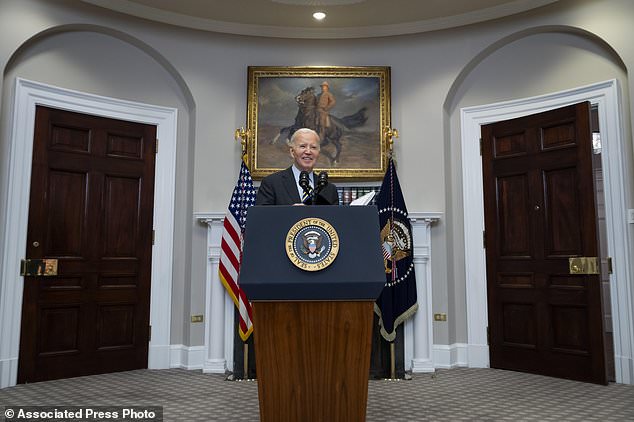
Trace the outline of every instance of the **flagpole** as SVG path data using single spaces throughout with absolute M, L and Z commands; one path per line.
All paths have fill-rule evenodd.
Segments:
M 245 131 L 244 127 L 240 127 L 235 130 L 234 135 L 234 140 L 241 142 L 241 157 L 244 162 L 247 155 L 247 140 L 250 132 L 247 128 Z M 249 350 L 248 344 L 245 340 L 243 343 L 243 380 L 249 380 L 248 372 Z
M 391 159 L 393 158 L 393 150 L 394 138 L 398 138 L 399 137 L 399 133 L 397 129 L 395 128 L 391 128 L 387 125 L 384 129 L 384 134 L 387 141 L 387 148 L 388 158 Z
M 245 341 L 243 344 L 243 352 L 244 356 L 243 361 L 243 379 L 245 380 L 249 379 L 248 372 L 248 368 L 249 352 L 248 343 Z
M 240 142 L 241 146 L 241 156 L 242 164 L 241 168 L 244 166 L 248 175 L 248 168 L 246 168 L 247 154 L 247 141 L 251 131 L 242 127 L 235 129 L 234 135 L 234 139 Z M 248 370 L 249 366 L 249 349 L 247 341 L 243 341 L 243 380 L 249 380 L 249 374 Z M 242 295 L 238 295 L 240 297 L 237 304 L 239 307 L 243 304 L 241 301 L 243 297 Z M 241 228 L 242 232 L 244 229 L 243 222 L 241 218 Z M 241 245 L 238 245 L 241 253 Z M 250 175 L 249 177 L 249 183 L 250 181 Z M 233 194 L 235 195 L 235 189 Z M 241 318 L 241 323 L 242 321 L 242 315 Z M 238 189 L 237 185 L 236 189 Z M 247 320 L 249 322 L 248 317 Z M 239 272 L 239 265 L 238 270 Z
M 399 133 L 397 129 L 386 126 L 384 129 L 384 134 L 387 141 L 387 149 L 388 157 L 391 161 L 393 158 L 393 149 L 394 139 L 399 137 Z M 389 380 L 396 380 L 395 355 L 395 342 L 391 340 L 390 345 L 390 376 Z M 392 223 L 393 225 L 393 218 Z
M 396 379 L 395 358 L 395 344 L 393 340 L 391 343 L 390 341 L 390 377 L 391 381 Z
M 245 131 L 244 127 L 240 127 L 235 130 L 234 134 L 234 138 L 236 141 L 240 141 L 241 144 L 242 160 L 246 162 L 247 150 L 247 140 L 250 135 L 250 132 L 247 128 Z

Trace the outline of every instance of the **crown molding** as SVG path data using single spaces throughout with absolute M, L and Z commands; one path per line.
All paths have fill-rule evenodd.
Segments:
M 341 39 L 370 38 L 403 35 L 427 32 L 458 27 L 500 18 L 524 12 L 553 3 L 559 0 L 518 0 L 492 7 L 445 17 L 412 21 L 395 24 L 342 27 L 309 28 L 305 27 L 248 24 L 237 22 L 222 21 L 210 19 L 163 10 L 155 7 L 146 6 L 126 0 L 82 0 L 83 2 L 141 18 L 177 26 L 193 29 L 239 35 L 279 38 L 324 39 Z

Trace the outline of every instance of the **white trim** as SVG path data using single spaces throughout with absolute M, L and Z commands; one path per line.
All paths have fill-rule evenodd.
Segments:
M 449 345 L 443 345 L 433 344 L 433 359 L 435 368 L 439 368 L 448 369 L 456 367 L 464 367 L 468 366 L 468 359 L 469 354 L 468 349 L 468 345 L 463 343 L 456 343 Z
M 415 373 L 435 371 L 432 351 L 433 338 L 432 297 L 432 284 L 431 261 L 432 252 L 431 237 L 431 225 L 438 221 L 442 216 L 442 212 L 408 212 L 412 228 L 413 248 L 413 259 L 416 277 L 417 301 L 418 309 L 414 316 L 405 321 L 404 328 L 404 369 Z
M 82 0 L 85 2 L 127 14 L 164 23 L 189 28 L 208 31 L 241 35 L 283 38 L 325 39 L 367 38 L 411 34 L 452 28 L 500 18 L 523 12 L 555 2 L 557 0 L 515 0 L 498 5 L 482 9 L 454 15 L 411 21 L 403 23 L 349 27 L 327 27 L 313 28 L 306 26 L 300 27 L 294 26 L 250 24 L 230 21 L 223 21 L 165 10 L 158 7 L 142 5 L 134 2 L 119 0 Z M 415 19 L 417 16 L 407 16 Z
M 161 151 L 156 155 L 155 176 L 154 213 L 155 244 L 152 253 L 150 323 L 152 327 L 152 339 L 149 344 L 148 365 L 151 369 L 168 368 L 170 363 L 170 334 L 175 180 L 177 109 L 144 104 L 90 94 L 17 78 L 10 145 L 8 185 L 6 219 L 3 223 L 6 229 L 2 245 L 2 266 L 0 274 L 0 368 L 0 388 L 15 385 L 17 378 L 21 316 L 23 279 L 19 274 L 19 262 L 26 248 L 35 112 L 37 104 L 93 115 L 157 125 L 157 137 L 161 140 Z
M 203 373 L 224 373 L 233 369 L 234 335 L 235 335 L 234 312 L 235 305 L 220 281 L 218 270 L 221 250 L 220 248 L 223 229 L 223 224 L 226 212 L 197 212 L 193 215 L 198 221 L 207 225 L 207 260 L 205 284 L 205 315 Z
M 186 346 L 182 344 L 170 345 L 170 368 L 180 368 L 190 370 L 198 370 L 203 368 L 204 352 L 204 346 Z
M 468 362 L 470 367 L 489 367 L 489 356 L 486 338 L 487 314 L 486 271 L 484 250 L 482 246 L 482 232 L 484 228 L 483 184 L 481 162 L 479 151 L 480 125 L 541 112 L 587 100 L 599 105 L 599 115 L 603 153 L 602 160 L 605 188 L 606 220 L 609 253 L 613 257 L 614 271 L 610 278 L 617 383 L 634 384 L 634 370 L 632 357 L 634 350 L 634 320 L 632 276 L 633 268 L 631 235 L 626 223 L 628 177 L 629 171 L 623 158 L 627 153 L 621 121 L 621 113 L 618 83 L 616 79 L 556 93 L 505 102 L 465 108 L 461 109 L 461 139 L 463 170 L 463 190 L 465 241 L 465 263 L 469 356 Z

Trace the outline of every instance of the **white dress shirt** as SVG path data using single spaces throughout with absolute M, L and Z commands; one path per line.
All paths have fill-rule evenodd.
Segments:
M 299 177 L 301 172 L 293 163 L 292 168 L 292 169 L 299 195 L 300 199 L 303 198 L 304 192 L 303 188 L 299 185 Z M 312 172 L 308 173 L 309 176 L 310 185 L 313 189 L 314 187 L 314 172 L 311 171 Z

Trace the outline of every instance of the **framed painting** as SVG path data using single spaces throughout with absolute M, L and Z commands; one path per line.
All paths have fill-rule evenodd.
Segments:
M 248 67 L 247 127 L 247 163 L 254 178 L 259 179 L 292 164 L 289 148 L 290 139 L 297 129 L 307 127 L 314 130 L 320 135 L 321 153 L 316 167 L 319 171 L 326 170 L 331 178 L 339 180 L 382 179 L 387 167 L 387 142 L 385 128 L 390 128 L 390 68 L 377 66 L 367 67 Z

